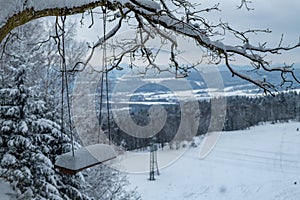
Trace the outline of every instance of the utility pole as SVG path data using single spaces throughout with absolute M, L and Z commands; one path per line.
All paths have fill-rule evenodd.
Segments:
M 151 181 L 155 180 L 155 170 L 157 173 L 158 176 L 159 174 L 159 172 L 157 158 L 157 145 L 155 143 L 156 138 L 154 137 L 153 137 L 150 142 L 150 172 L 149 176 L 150 174 L 149 180 Z

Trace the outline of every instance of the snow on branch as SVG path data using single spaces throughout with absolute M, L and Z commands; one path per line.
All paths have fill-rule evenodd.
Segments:
M 300 41 L 293 45 L 289 46 L 282 46 L 282 39 L 277 47 L 267 47 L 266 42 L 259 45 L 253 45 L 249 37 L 249 33 L 269 33 L 271 30 L 250 30 L 242 31 L 234 29 L 227 24 L 222 22 L 215 25 L 207 22 L 202 15 L 203 12 L 209 12 L 220 11 L 218 3 L 209 8 L 199 8 L 200 4 L 194 4 L 187 0 L 105 0 L 50 0 L 46 1 L 38 0 L 29 0 L 15 1 L 0 0 L 0 6 L 5 8 L 0 15 L 0 43 L 16 27 L 35 19 L 47 16 L 64 16 L 89 11 L 94 8 L 102 6 L 115 13 L 115 18 L 120 20 L 115 26 L 104 38 L 100 38 L 95 44 L 91 46 L 91 56 L 93 55 L 94 49 L 102 45 L 104 41 L 112 37 L 118 33 L 122 24 L 130 21 L 135 20 L 140 28 L 145 32 L 151 27 L 151 29 L 156 29 L 155 34 L 166 39 L 173 44 L 170 50 L 171 54 L 170 57 L 173 63 L 177 63 L 174 51 L 177 42 L 172 38 L 163 33 L 167 30 L 185 36 L 194 40 L 197 45 L 206 49 L 212 63 L 217 64 L 222 61 L 224 61 L 229 70 L 235 75 L 252 83 L 262 88 L 267 92 L 273 92 L 275 86 L 265 80 L 257 81 L 246 75 L 234 70 L 231 66 L 232 59 L 236 56 L 245 58 L 255 69 L 259 69 L 267 71 L 280 71 L 283 78 L 283 83 L 287 81 L 284 77 L 289 73 L 299 84 L 299 79 L 295 76 L 292 65 L 287 65 L 272 67 L 270 61 L 265 60 L 267 55 L 279 54 L 284 51 L 288 51 L 300 47 Z M 212 38 L 218 36 L 225 37 L 225 33 L 233 35 L 239 42 L 228 44 L 223 43 L 221 39 L 217 40 Z M 128 50 L 124 50 L 124 54 L 119 56 L 114 63 L 120 63 L 125 54 L 134 54 L 135 51 L 148 49 L 145 47 L 135 46 Z M 248 6 L 252 2 L 248 0 L 242 0 L 238 8 L 244 7 L 248 10 L 253 9 Z M 147 56 L 147 60 L 151 66 L 157 67 L 153 59 L 148 56 L 150 54 L 142 54 Z M 85 62 L 77 63 L 86 66 L 89 59 Z M 178 63 L 176 67 L 181 67 Z
M 70 15 L 80 13 L 82 13 L 87 10 L 92 9 L 99 6 L 104 5 L 103 1 L 87 0 L 51 0 L 47 1 L 37 0 L 14 0 L 10 1 L 4 0 L 0 0 L 0 7 L 6 9 L 2 9 L 0 15 L 0 43 L 9 33 L 9 32 L 15 28 L 35 19 L 48 16 L 57 16 Z
M 292 46 L 282 46 L 281 41 L 277 47 L 269 48 L 265 44 L 257 46 L 251 44 L 247 36 L 248 33 L 266 32 L 267 33 L 271 31 L 267 30 L 248 30 L 243 32 L 235 30 L 223 23 L 221 23 L 215 27 L 221 28 L 225 31 L 231 32 L 244 43 L 243 46 L 226 44 L 220 41 L 213 41 L 210 36 L 211 30 L 203 29 L 199 28 L 199 24 L 193 24 L 188 21 L 186 23 L 184 20 L 177 18 L 171 13 L 163 11 L 159 14 L 151 13 L 133 5 L 131 9 L 140 15 L 151 24 L 152 23 L 158 24 L 167 29 L 169 29 L 186 36 L 194 39 L 197 44 L 207 49 L 213 57 L 218 57 L 225 60 L 226 65 L 233 75 L 235 75 L 256 85 L 262 88 L 265 92 L 270 93 L 276 91 L 275 86 L 265 80 L 254 80 L 250 77 L 235 70 L 231 67 L 230 58 L 234 56 L 241 56 L 247 59 L 249 63 L 257 69 L 262 69 L 269 72 L 278 71 L 282 73 L 282 75 L 289 73 L 294 78 L 296 82 L 300 83 L 299 79 L 295 75 L 291 65 L 287 65 L 272 67 L 270 63 L 271 62 L 264 60 L 265 54 L 279 54 L 283 51 L 288 51 L 300 47 L 300 41 L 296 44 Z M 207 23 L 202 26 L 207 27 Z M 212 25 L 208 28 L 214 28 Z

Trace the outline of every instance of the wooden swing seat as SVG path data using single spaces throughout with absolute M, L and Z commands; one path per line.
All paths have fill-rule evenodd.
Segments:
M 109 145 L 103 144 L 97 144 L 85 147 L 76 150 L 74 153 L 75 156 L 72 155 L 72 152 L 70 152 L 60 155 L 55 163 L 54 167 L 58 169 L 61 173 L 70 174 L 74 175 L 75 174 L 83 170 L 94 166 L 105 162 L 113 159 L 117 157 L 116 153 Z

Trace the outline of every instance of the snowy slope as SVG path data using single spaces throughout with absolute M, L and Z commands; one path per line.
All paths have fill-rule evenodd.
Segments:
M 6 182 L 2 179 L 0 179 L 0 199 L 3 200 L 15 200 L 16 198 L 16 192 L 14 192 L 9 183 Z
M 143 200 L 150 200 L 154 199 L 165 200 L 230 200 L 295 200 L 300 200 L 300 131 L 296 131 L 300 123 L 292 122 L 291 123 L 270 125 L 271 124 L 254 127 L 249 130 L 242 131 L 224 132 L 215 148 L 209 156 L 202 160 L 198 159 L 199 148 L 189 148 L 181 158 L 168 167 L 161 170 L 161 175 L 157 177 L 157 181 L 147 181 L 149 174 L 128 174 L 132 187 L 137 187 L 138 192 L 140 192 Z

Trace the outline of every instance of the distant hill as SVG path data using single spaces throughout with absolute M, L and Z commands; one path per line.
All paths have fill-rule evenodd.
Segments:
M 128 68 L 124 67 L 124 70 L 119 71 L 117 70 L 109 73 L 109 92 L 120 96 L 120 102 L 125 94 L 124 94 L 122 98 L 122 94 L 132 90 L 130 94 L 125 95 L 131 95 L 130 102 L 175 102 L 175 97 L 174 93 L 180 94 L 180 98 L 183 98 L 187 100 L 191 97 L 190 93 L 185 95 L 185 90 L 192 90 L 194 97 L 201 99 L 202 98 L 207 98 L 216 92 L 216 95 L 232 96 L 239 95 L 259 95 L 263 94 L 263 90 L 254 85 L 231 74 L 226 68 L 221 66 L 219 70 L 224 87 L 221 91 L 214 88 L 208 88 L 204 78 L 197 70 L 191 70 L 189 74 L 186 78 L 175 78 L 173 74 L 169 73 L 164 73 L 157 75 L 144 77 L 139 79 L 136 74 L 132 75 L 132 73 Z M 268 81 L 277 86 L 279 91 L 285 91 L 291 84 L 287 83 L 282 87 L 280 87 L 281 79 L 280 73 L 276 72 L 265 72 L 259 73 L 250 70 L 250 67 L 244 67 L 240 72 L 248 75 L 256 79 L 262 79 L 266 78 Z M 300 89 L 300 84 L 294 83 L 292 86 L 293 89 Z M 120 85 L 124 85 L 123 90 L 116 90 L 116 85 L 120 89 Z M 300 69 L 295 69 L 296 74 L 300 74 Z M 183 87 L 183 83 L 187 83 L 188 87 Z M 129 88 L 131 84 L 133 88 Z M 167 86 L 172 85 L 172 88 Z

